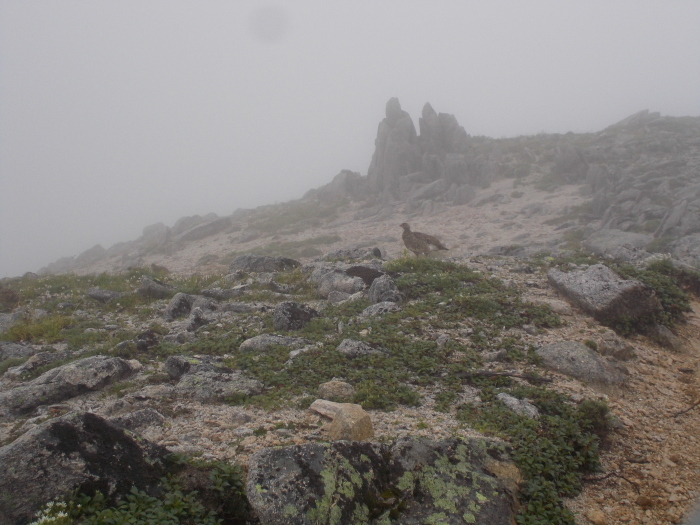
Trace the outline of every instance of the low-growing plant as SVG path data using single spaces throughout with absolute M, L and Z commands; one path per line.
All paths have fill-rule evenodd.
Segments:
M 516 387 L 509 392 L 512 396 L 529 399 L 541 412 L 538 420 L 511 412 L 493 396 L 500 389 L 482 390 L 481 396 L 485 403 L 481 406 L 465 405 L 459 409 L 457 417 L 481 430 L 494 433 L 508 440 L 513 448 L 512 457 L 523 475 L 521 490 L 522 508 L 516 520 L 519 525 L 553 524 L 571 525 L 575 524 L 574 515 L 563 505 L 561 497 L 574 497 L 581 491 L 581 474 L 599 469 L 598 443 L 607 430 L 607 407 L 604 403 L 589 401 L 575 407 L 569 404 L 563 395 L 540 387 Z

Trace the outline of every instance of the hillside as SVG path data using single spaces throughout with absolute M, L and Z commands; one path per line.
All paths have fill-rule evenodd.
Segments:
M 681 523 L 698 496 L 700 458 L 697 361 L 700 348 L 700 250 L 700 120 L 641 112 L 598 133 L 492 139 L 469 136 L 452 116 L 424 108 L 418 130 L 394 98 L 378 128 L 377 145 L 367 176 L 343 170 L 328 185 L 308 192 L 302 200 L 235 212 L 229 217 L 186 217 L 171 226 L 147 226 L 139 239 L 57 261 L 40 272 L 2 281 L 0 292 L 0 460 L 9 467 L 0 477 L 0 523 L 25 523 L 48 500 L 67 501 L 66 512 L 86 523 L 103 523 L 110 507 L 136 487 L 122 513 L 157 507 L 165 517 L 180 512 L 194 523 L 214 523 L 210 510 L 227 523 L 573 523 Z M 401 239 L 401 222 L 440 237 L 450 250 L 421 259 L 405 252 Z M 93 496 L 98 489 L 107 499 L 85 497 L 79 510 L 74 490 Z

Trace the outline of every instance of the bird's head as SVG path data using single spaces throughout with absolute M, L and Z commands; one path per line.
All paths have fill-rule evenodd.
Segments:
M 404 231 L 410 231 L 410 227 L 409 224 L 404 222 L 405 223 L 400 224 L 400 227 L 404 229 Z

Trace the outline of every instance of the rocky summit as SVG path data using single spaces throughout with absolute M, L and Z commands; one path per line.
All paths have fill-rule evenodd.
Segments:
M 172 225 L 148 225 L 138 239 L 55 261 L 39 272 L 0 281 L 0 524 L 46 523 L 421 524 L 682 524 L 699 496 L 700 470 L 698 353 L 700 345 L 700 120 L 642 111 L 597 133 L 544 135 L 497 139 L 469 135 L 453 116 L 425 105 L 417 125 L 394 97 L 380 122 L 367 175 L 345 170 L 299 200 L 219 215 L 184 217 Z M 403 247 L 401 223 L 434 236 L 447 250 L 416 256 Z

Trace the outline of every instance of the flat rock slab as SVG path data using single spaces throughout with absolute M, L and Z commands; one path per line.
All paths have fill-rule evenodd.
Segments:
M 10 444 L 0 448 L 0 463 L 2 470 L 0 477 L 0 523 L 28 523 L 42 505 L 52 500 L 63 500 L 76 490 L 90 494 L 99 489 L 112 504 L 120 496 L 126 496 L 134 485 L 143 490 L 155 485 L 165 473 L 164 460 L 169 451 L 143 440 L 136 441 L 121 430 L 93 413 L 73 413 L 47 421 L 30 430 Z
M 403 525 L 442 524 L 511 525 L 514 521 L 516 502 L 514 489 L 520 479 L 519 472 L 506 453 L 504 445 L 481 439 L 464 440 L 457 438 L 440 441 L 424 439 L 403 438 L 391 444 L 340 441 L 329 443 L 262 449 L 251 456 L 246 490 L 250 503 L 264 525 L 382 524 L 395 522 Z
M 570 376 L 593 384 L 620 385 L 626 382 L 627 378 L 626 369 L 618 364 L 608 361 L 585 345 L 579 342 L 569 341 L 565 341 L 547 345 L 536 350 L 536 354 L 541 358 L 545 367 Z
M 244 254 L 235 258 L 231 263 L 229 267 L 229 273 L 233 273 L 237 271 L 258 272 L 275 272 L 289 270 L 301 266 L 299 262 L 293 259 L 282 257 L 273 257 L 250 254 Z
M 110 384 L 128 377 L 141 370 L 142 366 L 138 361 L 134 360 L 127 361 L 118 357 L 94 356 L 75 361 L 48 371 L 25 385 L 0 393 L 0 407 L 15 415 L 28 413 L 40 405 L 54 404 L 91 391 L 99 390 Z
M 608 325 L 623 321 L 629 321 L 648 318 L 661 309 L 660 304 L 653 290 L 646 285 L 638 281 L 624 279 L 607 267 L 601 264 L 595 264 L 582 271 L 564 272 L 553 270 L 548 271 L 548 283 L 572 303 L 602 323 Z

